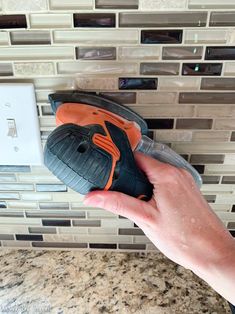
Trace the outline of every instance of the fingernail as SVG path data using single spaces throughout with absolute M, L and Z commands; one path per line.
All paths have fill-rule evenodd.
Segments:
M 96 196 L 87 197 L 84 201 L 83 203 L 86 205 L 90 205 L 100 207 L 102 207 L 104 203 L 104 201 L 103 197 L 99 195 L 94 195 Z

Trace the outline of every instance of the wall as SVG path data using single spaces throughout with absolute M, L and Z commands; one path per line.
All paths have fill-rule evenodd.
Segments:
M 35 85 L 42 140 L 43 144 L 49 133 L 55 126 L 55 120 L 47 101 L 48 93 L 58 90 L 77 88 L 102 92 L 108 97 L 122 102 L 146 118 L 153 137 L 158 140 L 169 144 L 191 162 L 202 175 L 204 183 L 202 192 L 212 207 L 234 235 L 235 225 L 235 91 L 235 4 L 234 0 L 131 0 L 127 1 L 119 0 L 71 0 L 67 1 L 51 0 L 24 1 L 20 0 L 2 0 L 0 4 L 1 15 L 0 20 L 0 82 L 33 82 Z M 0 166 L 0 238 L 2 246 L 11 247 L 82 248 L 97 248 L 133 250 L 151 250 L 155 248 L 135 225 L 128 220 L 94 208 L 83 208 L 82 197 L 68 189 L 44 168 L 30 166 Z

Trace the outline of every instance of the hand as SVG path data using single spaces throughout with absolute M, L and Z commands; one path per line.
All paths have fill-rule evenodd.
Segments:
M 139 166 L 147 176 L 149 180 L 154 186 L 153 197 L 148 203 L 117 192 L 96 191 L 88 194 L 84 201 L 87 205 L 100 207 L 115 213 L 126 217 L 133 221 L 143 230 L 146 235 L 155 245 L 160 250 L 169 258 L 175 262 L 193 271 L 205 280 L 209 277 L 208 270 L 216 268 L 216 265 L 224 264 L 226 260 L 235 260 L 235 242 L 222 223 L 209 206 L 201 194 L 192 177 L 186 170 L 176 168 L 168 164 L 162 163 L 140 153 L 134 155 Z M 233 291 L 235 291 L 235 279 L 234 277 Z M 235 263 L 233 268 L 235 277 Z M 229 302 L 235 302 L 234 298 Z

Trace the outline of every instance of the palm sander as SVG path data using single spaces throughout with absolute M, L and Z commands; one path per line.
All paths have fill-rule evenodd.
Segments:
M 188 170 L 193 176 L 198 185 L 201 186 L 201 177 L 191 165 L 167 146 L 163 144 L 155 142 L 148 137 L 148 128 L 145 120 L 133 111 L 122 105 L 97 94 L 77 91 L 69 91 L 56 93 L 49 95 L 49 100 L 53 111 L 56 116 L 56 121 L 57 127 L 49 136 L 46 143 L 44 153 L 44 160 L 45 164 L 51 172 L 70 188 L 81 194 L 86 194 L 91 191 L 96 190 L 109 190 L 121 192 L 146 201 L 152 198 L 153 186 L 148 180 L 145 174 L 139 169 L 134 157 L 133 151 L 140 151 L 157 159 Z

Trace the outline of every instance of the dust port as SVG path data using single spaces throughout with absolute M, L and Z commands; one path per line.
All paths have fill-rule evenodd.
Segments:
M 89 147 L 89 144 L 87 142 L 84 142 L 80 143 L 80 144 L 77 149 L 77 152 L 81 153 L 85 153 Z

